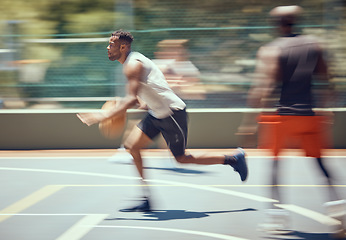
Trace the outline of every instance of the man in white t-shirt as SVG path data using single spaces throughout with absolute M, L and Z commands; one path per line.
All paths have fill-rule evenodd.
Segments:
M 131 132 L 124 143 L 125 147 L 133 157 L 137 170 L 143 181 L 144 197 L 143 202 L 139 205 L 122 211 L 151 211 L 148 188 L 145 183 L 145 176 L 143 172 L 143 166 L 141 150 L 149 145 L 156 136 L 162 134 L 169 148 L 178 163 L 189 163 L 209 165 L 214 164 L 223 164 L 232 166 L 240 175 L 242 181 L 246 180 L 248 173 L 244 150 L 238 148 L 234 155 L 204 156 L 193 156 L 185 152 L 187 140 L 187 133 L 188 129 L 187 120 L 186 105 L 170 88 L 163 74 L 157 66 L 149 59 L 140 53 L 131 51 L 131 44 L 133 40 L 131 33 L 120 30 L 114 32 L 110 38 L 108 48 L 108 56 L 111 61 L 119 61 L 123 66 L 123 72 L 127 79 L 127 93 L 125 97 L 121 99 L 119 104 L 113 109 L 107 112 L 89 113 L 83 113 L 77 114 L 81 121 L 89 126 L 120 114 L 126 113 L 126 110 L 133 107 L 139 103 L 139 99 L 143 100 L 147 107 L 148 111 L 146 116 Z

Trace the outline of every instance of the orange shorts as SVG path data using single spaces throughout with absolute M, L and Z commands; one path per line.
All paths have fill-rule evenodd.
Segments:
M 327 147 L 329 143 L 328 127 L 327 120 L 328 120 L 326 116 L 299 116 L 277 115 L 261 115 L 259 118 L 259 148 L 271 149 L 275 157 L 278 156 L 283 148 L 299 148 L 305 150 L 306 156 L 318 158 L 321 157 L 321 150 Z

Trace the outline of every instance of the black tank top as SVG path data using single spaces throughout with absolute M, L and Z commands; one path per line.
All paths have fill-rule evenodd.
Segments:
M 293 36 L 278 38 L 269 45 L 277 46 L 282 50 L 279 58 L 280 76 L 281 91 L 278 109 L 278 114 L 283 115 L 314 115 L 312 109 L 313 105 L 312 88 L 312 80 L 319 56 L 320 56 L 321 52 L 316 40 L 309 36 L 291 35 Z

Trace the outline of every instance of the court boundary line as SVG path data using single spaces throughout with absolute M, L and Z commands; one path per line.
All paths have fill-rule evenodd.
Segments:
M 46 198 L 50 196 L 64 188 L 62 185 L 46 185 L 38 190 L 13 203 L 6 207 L 0 210 L 0 223 L 11 217 L 11 215 L 3 215 L 3 213 L 9 212 L 16 213 L 20 212 L 36 204 Z
M 96 214 L 92 215 L 88 215 L 79 220 L 68 229 L 55 240 L 69 240 L 73 239 L 77 240 L 80 239 L 84 236 L 94 228 L 95 228 L 93 225 L 98 223 L 104 220 L 109 214 Z
M 181 183 L 173 181 L 160 180 L 152 179 L 147 182 L 154 182 L 167 184 L 173 186 L 177 186 L 188 187 L 208 191 L 221 193 L 234 196 L 242 197 L 247 199 L 252 200 L 263 202 L 278 202 L 277 200 L 268 198 L 260 197 L 256 195 L 227 190 L 216 188 L 213 186 L 209 186 L 193 184 Z M 341 222 L 335 219 L 320 213 L 294 205 L 276 204 L 280 207 L 285 209 L 307 217 L 318 222 L 323 223 L 330 225 L 329 221 L 330 222 L 336 223 Z M 85 175 L 97 177 L 119 178 L 126 179 L 141 179 L 138 177 L 132 177 L 110 174 L 106 174 L 86 172 L 70 171 L 65 171 L 46 169 L 39 169 L 17 168 L 6 168 L 0 167 L 0 170 L 26 171 L 37 172 L 47 172 L 64 174 L 68 174 Z M 321 221 L 317 218 L 323 216 L 324 221 Z M 59 187 L 63 189 L 63 185 L 55 185 Z M 8 215 L 6 216 L 2 215 L 5 219 L 9 217 Z M 312 187 L 317 187 L 314 185 L 308 185 Z M 0 213 L 5 212 L 3 208 Z M 240 185 L 231 185 L 234 186 L 242 186 Z M 305 209 L 304 211 L 300 211 L 301 209 Z M 282 186 L 288 186 L 287 184 Z M 261 198 L 263 200 L 257 200 Z
M 62 159 L 102 159 L 106 160 L 111 158 L 113 156 L 88 156 L 84 157 L 80 156 L 67 156 L 53 157 L 43 156 L 29 157 L 21 156 L 23 157 L 13 156 L 7 156 L 3 157 L 0 157 L 0 160 L 9 160 L 7 159 L 16 160 L 26 160 L 45 159 L 49 160 Z M 164 160 L 171 159 L 171 157 L 163 156 L 162 157 L 158 156 L 143 156 L 143 159 L 150 159 L 154 160 L 159 159 Z M 274 159 L 274 156 L 248 156 L 245 158 L 250 159 L 263 159 L 272 160 L 273 157 Z M 278 158 L 284 159 L 293 158 L 308 158 L 310 157 L 300 156 L 281 156 Z M 346 156 L 323 156 L 323 158 L 339 159 L 346 158 Z
M 156 227 L 136 226 L 126 226 L 108 225 L 97 225 L 92 227 L 97 228 L 114 228 L 135 229 L 148 230 L 165 231 L 181 233 L 196 235 L 204 236 L 209 237 L 226 240 L 247 240 L 247 239 L 223 234 L 207 232 L 193 230 L 189 230 L 172 228 L 162 228 Z
M 309 184 L 284 184 L 280 185 L 260 184 L 224 184 L 226 185 L 218 184 L 199 184 L 200 186 L 215 187 L 271 187 L 275 186 L 280 187 L 320 187 L 330 187 L 328 186 L 339 187 L 344 188 L 346 185 L 327 185 L 315 184 L 317 185 Z M 57 186 L 70 187 L 140 187 L 144 185 L 142 184 L 53 184 Z M 145 186 L 152 187 L 186 187 L 185 185 L 177 184 L 145 184 Z
M 151 179 L 146 182 L 162 183 L 172 185 L 179 185 L 184 186 L 190 188 L 202 190 L 207 191 L 215 192 L 228 195 L 245 198 L 249 200 L 257 201 L 262 202 L 278 202 L 277 200 L 265 197 L 255 195 L 251 194 L 222 189 L 220 188 L 209 187 L 201 185 L 171 181 L 165 180 Z M 87 172 L 71 171 L 58 170 L 44 169 L 20 168 L 0 167 L 0 171 L 3 170 L 15 171 L 38 172 L 52 173 L 63 174 L 70 174 L 88 176 L 100 177 L 111 178 L 121 179 L 134 180 L 139 180 L 141 177 L 133 177 L 118 175 Z

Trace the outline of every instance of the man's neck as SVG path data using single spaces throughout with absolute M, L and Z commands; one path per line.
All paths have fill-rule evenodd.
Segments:
M 121 64 L 125 64 L 124 63 L 127 59 L 128 55 L 132 52 L 130 51 L 128 51 L 124 56 L 124 57 L 119 58 L 118 60 Z

